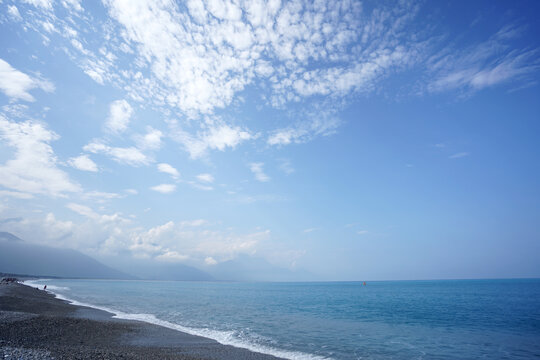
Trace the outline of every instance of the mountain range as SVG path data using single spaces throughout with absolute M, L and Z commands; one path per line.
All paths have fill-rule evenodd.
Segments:
M 23 274 L 44 277 L 48 276 L 55 277 L 78 278 L 111 279 L 177 280 L 184 281 L 211 281 L 215 280 L 234 281 L 279 281 L 310 280 L 313 276 L 301 271 L 293 271 L 277 267 L 260 258 L 245 256 L 207 267 L 202 270 L 186 264 L 161 262 L 150 259 L 137 259 L 119 256 L 102 258 L 103 263 L 74 249 L 63 249 L 27 242 L 8 232 L 0 232 L 0 273 Z

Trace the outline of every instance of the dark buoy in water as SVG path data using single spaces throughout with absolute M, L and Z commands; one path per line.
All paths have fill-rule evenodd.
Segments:
M 363 285 L 364 286 L 366 286 L 366 282 L 364 280 Z

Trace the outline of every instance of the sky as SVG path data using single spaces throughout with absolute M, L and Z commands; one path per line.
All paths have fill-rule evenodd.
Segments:
M 263 1 L 259 0 L 159 1 L 1 0 L 0 10 L 0 227 L 30 242 L 78 250 L 114 266 L 115 259 L 145 259 L 161 263 L 180 263 L 206 270 L 232 260 L 253 259 L 294 271 L 307 271 L 319 280 L 349 280 L 540 277 L 540 84 L 540 3 L 536 1 Z

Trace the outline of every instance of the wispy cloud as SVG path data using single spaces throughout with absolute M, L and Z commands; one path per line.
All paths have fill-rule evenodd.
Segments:
M 82 194 L 82 198 L 84 199 L 93 200 L 97 201 L 98 203 L 102 203 L 109 200 L 116 199 L 124 197 L 125 196 L 116 193 L 97 191 L 90 191 Z
M 33 96 L 28 92 L 31 90 L 37 88 L 44 90 L 42 91 L 50 92 L 54 91 L 55 87 L 50 81 L 32 77 L 14 68 L 4 60 L 0 58 L 0 90 L 7 96 L 13 100 L 19 99 L 31 102 L 35 100 Z
M 60 138 L 57 134 L 49 130 L 43 125 L 34 121 L 16 122 L 11 122 L 0 115 L 0 137 L 7 145 L 15 150 L 13 157 L 0 166 L 0 184 L 10 189 L 25 193 L 42 194 L 53 196 L 62 196 L 66 193 L 82 191 L 80 185 L 71 180 L 68 174 L 58 168 L 56 155 L 49 143 Z
M 151 159 L 148 157 L 136 147 L 113 147 L 106 145 L 99 140 L 94 140 L 96 141 L 91 142 L 83 147 L 83 150 L 89 152 L 96 154 L 100 153 L 105 154 L 109 156 L 115 161 L 119 163 L 134 166 L 146 165 L 151 162 Z
M 217 121 L 203 126 L 204 130 L 199 131 L 197 134 L 193 135 L 179 127 L 177 123 L 173 122 L 169 123 L 172 133 L 172 138 L 183 146 L 185 150 L 189 153 L 192 158 L 199 158 L 205 155 L 208 150 L 216 150 L 223 151 L 229 148 L 233 149 L 241 143 L 248 140 L 256 138 L 256 136 L 252 134 L 247 130 L 241 127 L 228 125 L 221 121 Z
M 92 172 L 96 172 L 99 170 L 97 164 L 93 161 L 92 161 L 88 155 L 81 155 L 79 156 L 70 158 L 68 162 L 71 166 L 79 170 Z
M 470 155 L 470 153 L 466 152 L 458 152 L 460 153 L 456 153 L 449 156 L 449 159 L 456 159 L 466 157 Z
M 165 194 L 168 194 L 174 192 L 176 189 L 176 185 L 174 184 L 162 184 L 155 186 L 151 187 L 151 190 Z
M 8 14 L 12 17 L 17 21 L 21 21 L 22 19 L 17 7 L 14 5 L 8 5 Z
M 45 9 L 52 9 L 52 4 L 51 0 L 23 0 L 23 2 L 30 4 L 34 6 L 39 7 Z
M 208 224 L 208 221 L 203 219 L 197 219 L 193 220 L 185 220 L 180 222 L 180 227 L 199 227 Z
M 286 174 L 289 175 L 295 172 L 295 169 L 292 164 L 290 160 L 286 159 L 282 159 L 280 160 L 279 169 L 282 171 Z
M 521 48 L 516 48 L 511 44 L 522 32 L 519 27 L 508 25 L 503 27 L 499 31 L 484 42 L 474 44 L 465 49 L 457 49 L 451 46 L 445 48 L 428 59 L 428 68 L 432 69 L 433 79 L 427 87 L 430 92 L 437 92 L 458 89 L 470 91 L 475 91 L 507 82 L 519 80 L 526 80 L 535 74 L 540 68 L 540 63 L 538 59 L 539 49 Z
M 106 129 L 114 133 L 118 133 L 122 132 L 126 130 L 133 112 L 131 105 L 125 100 L 116 100 L 110 104 L 109 115 L 105 124 Z
M 281 195 L 271 194 L 249 195 L 240 195 L 240 194 L 232 199 L 234 200 L 232 201 L 236 201 L 240 203 L 249 204 L 259 202 L 273 203 L 280 202 L 288 201 L 289 200 L 285 197 Z
M 97 219 L 99 218 L 99 214 L 98 214 L 89 207 L 84 205 L 73 203 L 69 203 L 65 206 L 69 209 L 83 216 L 87 217 L 91 219 Z
M 258 163 L 253 163 L 249 164 L 249 166 L 251 171 L 254 175 L 256 180 L 257 180 L 261 182 L 266 182 L 270 180 L 270 177 L 264 173 L 263 169 L 264 163 L 260 162 L 256 162 Z
M 0 197 L 11 197 L 21 199 L 31 199 L 35 197 L 31 194 L 23 192 L 15 191 L 4 190 L 0 190 Z
M 214 190 L 213 186 L 201 184 L 196 182 L 190 181 L 192 182 L 188 182 L 191 186 L 197 189 L 205 191 L 210 191 Z
M 293 143 L 303 143 L 309 141 L 318 136 L 326 136 L 334 134 L 341 122 L 333 111 L 322 111 L 317 114 L 304 114 L 305 119 L 285 128 L 274 130 L 268 137 L 266 142 L 270 145 L 276 145 L 281 146 Z
M 214 177 L 210 174 L 206 173 L 204 173 L 196 176 L 197 180 L 204 183 L 210 183 L 214 182 Z
M 178 253 L 177 251 L 166 250 L 166 251 L 161 254 L 156 256 L 155 259 L 159 261 L 170 262 L 183 262 L 191 258 L 187 255 Z
M 180 174 L 177 169 L 170 165 L 170 164 L 165 163 L 161 163 L 157 165 L 158 171 L 169 174 L 173 179 L 178 179 L 180 176 Z
M 159 130 L 153 128 L 149 126 L 147 129 L 147 133 L 143 135 L 135 135 L 135 141 L 139 148 L 143 149 L 154 150 L 159 150 L 162 145 L 162 141 L 163 133 Z

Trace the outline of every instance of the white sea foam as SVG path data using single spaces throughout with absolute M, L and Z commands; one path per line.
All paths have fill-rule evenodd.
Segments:
M 105 307 L 82 302 L 69 298 L 64 295 L 56 291 L 66 291 L 71 290 L 67 287 L 48 285 L 46 291 L 53 294 L 59 299 L 67 301 L 73 305 L 89 307 L 107 312 L 113 314 L 114 318 L 140 321 L 164 327 L 193 335 L 209 338 L 215 340 L 224 345 L 228 345 L 278 357 L 293 360 L 327 360 L 331 358 L 300 352 L 280 349 L 253 343 L 236 335 L 236 331 L 225 331 L 206 328 L 200 328 L 188 327 L 157 318 L 154 314 L 134 313 L 128 313 Z M 30 286 L 37 287 L 43 286 L 44 279 L 34 281 L 25 281 L 24 283 Z
M 224 331 L 205 328 L 198 328 L 188 327 L 156 318 L 153 314 L 130 314 L 116 311 L 115 318 L 131 320 L 136 320 L 158 325 L 175 330 L 212 339 L 217 341 L 222 344 L 247 349 L 251 351 L 272 355 L 283 358 L 294 360 L 320 360 L 328 358 L 300 352 L 278 349 L 262 345 L 252 343 L 246 340 L 237 337 L 235 331 Z
M 70 289 L 69 287 L 50 285 L 47 284 L 47 289 L 45 289 L 50 291 L 48 292 L 59 291 L 69 291 Z M 35 287 L 41 287 L 45 285 L 43 282 L 46 280 L 44 279 L 40 280 L 36 281 L 30 280 L 24 281 L 24 283 L 30 286 Z M 42 282 L 38 284 L 38 281 Z

